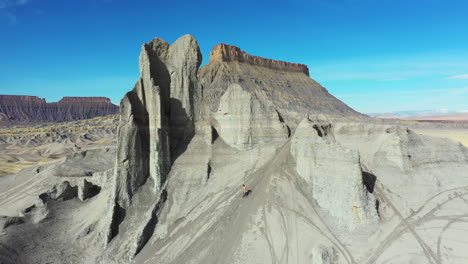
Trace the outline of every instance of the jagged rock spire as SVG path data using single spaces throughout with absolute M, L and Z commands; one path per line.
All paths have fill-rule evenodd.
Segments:
M 154 230 L 157 219 L 156 215 L 159 207 L 165 195 L 162 189 L 174 159 L 182 152 L 194 133 L 194 121 L 195 112 L 194 107 L 196 99 L 195 93 L 198 86 L 196 75 L 201 62 L 201 54 L 196 40 L 190 35 L 184 35 L 171 45 L 159 38 L 155 38 L 150 42 L 143 45 L 139 60 L 141 77 L 137 82 L 134 89 L 126 94 L 121 102 L 121 123 L 119 127 L 119 136 L 116 165 L 115 206 L 109 237 L 110 241 L 122 230 L 127 232 L 125 241 L 113 244 L 118 246 L 113 252 L 118 256 L 122 254 L 129 259 L 144 246 Z M 131 228 L 137 221 L 139 227 L 130 232 Z M 121 251 L 122 246 L 127 249 Z

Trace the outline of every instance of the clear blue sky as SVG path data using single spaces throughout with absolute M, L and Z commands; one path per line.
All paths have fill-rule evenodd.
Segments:
M 55 102 L 63 96 L 108 96 L 117 104 L 125 92 L 132 88 L 138 76 L 138 57 L 141 45 L 157 36 L 172 42 L 185 33 L 193 34 L 200 44 L 206 64 L 211 47 L 221 42 L 236 45 L 251 54 L 275 59 L 308 64 L 312 77 L 323 85 L 333 94 L 361 112 L 383 112 L 403 110 L 449 109 L 463 111 L 468 110 L 468 0 L 375 0 L 247 1 L 179 1 L 73 0 L 0 0 L 0 94 L 36 95 Z

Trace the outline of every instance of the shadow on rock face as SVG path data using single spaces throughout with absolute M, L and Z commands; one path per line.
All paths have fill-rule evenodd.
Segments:
M 371 193 L 373 193 L 376 180 L 376 176 L 373 174 L 366 172 L 363 171 L 362 173 L 362 177 L 363 183 L 366 187 L 367 190 Z
M 49 199 L 53 200 L 64 201 L 70 200 L 75 198 L 78 197 L 78 186 L 71 186 L 69 182 L 65 180 L 62 184 L 58 185 L 54 185 L 48 192 L 40 194 L 39 197 L 42 201 L 44 203 L 46 203 Z
M 113 238 L 119 234 L 119 229 L 120 225 L 123 221 L 125 218 L 126 214 L 126 210 L 123 208 L 117 203 L 115 203 L 113 213 L 112 219 L 110 227 L 110 232 L 106 242 L 110 242 Z
M 368 193 L 373 193 L 377 177 L 374 174 L 363 171 L 362 173 L 362 177 L 363 183 L 368 191 L 370 192 Z M 380 216 L 379 208 L 380 206 L 380 202 L 377 198 L 375 201 L 375 207 L 378 215 Z
M 82 194 L 82 200 L 85 200 L 93 197 L 100 193 L 101 189 L 101 187 L 90 182 L 88 182 L 85 178 L 84 182 Z
M 216 129 L 212 126 L 211 127 L 211 143 L 213 144 L 216 140 L 217 138 L 218 140 L 219 135 Z
M 195 133 L 195 128 L 194 124 L 191 120 L 191 118 L 187 113 L 180 100 L 171 97 L 170 102 L 170 137 L 171 163 L 173 163 L 181 154 L 185 152 L 189 143 L 193 137 Z

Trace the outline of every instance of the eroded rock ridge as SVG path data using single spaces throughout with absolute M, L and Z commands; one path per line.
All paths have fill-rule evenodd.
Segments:
M 34 96 L 0 95 L 0 121 L 9 122 L 25 122 L 29 123 L 52 122 L 64 122 L 88 119 L 100 116 L 110 115 L 118 113 L 118 106 L 112 104 L 109 98 L 103 97 L 64 97 L 59 102 L 47 103 L 45 99 Z
M 283 61 L 274 60 L 257 56 L 250 55 L 243 51 L 238 47 L 230 45 L 224 44 L 219 44 L 214 47 L 210 54 L 210 63 L 223 62 L 240 62 L 249 64 L 257 66 L 269 68 L 275 70 L 282 71 L 301 72 L 309 76 L 309 70 L 307 66 L 303 64 L 295 63 L 291 63 Z

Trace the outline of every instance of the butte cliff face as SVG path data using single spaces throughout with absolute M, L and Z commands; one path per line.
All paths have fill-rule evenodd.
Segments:
M 237 47 L 224 44 L 216 45 L 210 54 L 210 62 L 199 70 L 199 79 L 203 86 L 203 95 L 212 112 L 217 110 L 221 97 L 229 86 L 234 83 L 238 84 L 244 89 L 262 101 L 270 101 L 284 117 L 289 125 L 295 127 L 303 117 L 309 114 L 320 114 L 334 117 L 349 116 L 363 116 L 333 96 L 321 85 L 309 77 L 309 71 L 306 65 L 268 59 L 250 55 L 241 50 Z
M 64 97 L 59 102 L 47 103 L 45 100 L 35 96 L 0 95 L 0 121 L 8 122 L 26 122 L 30 123 L 47 122 L 65 122 L 86 119 L 118 113 L 118 106 L 112 104 L 109 98 L 103 97 Z
M 92 176 L 76 175 L 77 167 L 73 168 L 73 177 L 49 178 L 46 172 L 69 172 L 69 167 L 46 168 L 36 172 L 53 186 L 38 193 L 41 200 L 25 209 L 8 199 L 2 204 L 10 213 L 23 208 L 21 216 L 0 217 L 0 244 L 0 260 L 9 263 L 53 262 L 90 263 L 312 263 L 316 264 L 399 263 L 459 263 L 460 256 L 466 256 L 466 243 L 458 243 L 466 237 L 457 230 L 467 230 L 468 205 L 464 196 L 468 195 L 468 149 L 455 142 L 422 136 L 402 127 L 374 124 L 332 96 L 320 85 L 308 77 L 307 66 L 270 60 L 248 55 L 233 46 L 218 45 L 211 54 L 211 61 L 198 72 L 201 56 L 197 41 L 187 34 L 171 44 L 157 38 L 143 45 L 140 56 L 140 76 L 133 90 L 127 93 L 121 101 L 117 151 L 114 168 Z M 13 177 L 4 181 L 11 186 L 17 184 Z M 245 183 L 250 191 L 243 195 L 241 187 Z M 12 191 L 6 190 L 2 197 L 8 197 Z M 79 154 L 70 163 L 80 160 Z

